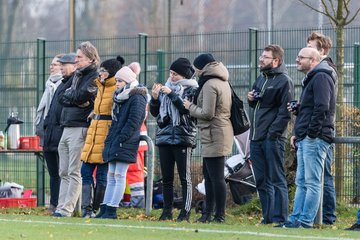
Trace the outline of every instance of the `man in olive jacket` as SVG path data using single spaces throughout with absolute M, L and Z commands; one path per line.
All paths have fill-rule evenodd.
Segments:
M 293 83 L 291 79 L 287 74 L 287 70 L 283 62 L 284 51 L 279 45 L 269 45 L 264 48 L 263 54 L 259 57 L 259 62 L 261 74 L 257 79 L 248 95 L 249 106 L 254 109 L 253 112 L 250 136 L 251 140 L 250 151 L 256 181 L 256 185 L 262 206 L 263 224 L 276 223 L 282 223 L 286 221 L 288 213 L 288 191 L 284 168 L 284 156 L 287 125 L 291 117 L 287 109 L 287 104 L 293 99 Z

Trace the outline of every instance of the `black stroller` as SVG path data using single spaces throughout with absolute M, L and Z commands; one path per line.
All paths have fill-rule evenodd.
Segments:
M 249 135 L 250 129 L 244 133 L 236 136 L 234 138 L 235 143 L 239 153 L 227 159 L 225 163 L 224 174 L 226 182 L 229 184 L 230 189 L 234 202 L 235 203 L 241 205 L 246 203 L 250 201 L 256 191 L 255 179 L 250 159 L 249 139 Z M 205 185 L 204 180 L 195 187 L 201 194 L 205 195 Z M 204 202 L 205 201 L 201 200 L 196 203 L 196 212 L 200 212 L 203 208 Z
M 233 156 L 226 160 L 225 165 L 225 180 L 229 185 L 232 196 L 235 203 L 241 205 L 246 203 L 251 200 L 252 196 L 256 191 L 255 179 L 250 159 L 249 142 L 249 130 L 242 134 L 235 136 L 234 140 L 238 150 L 239 150 L 239 154 Z

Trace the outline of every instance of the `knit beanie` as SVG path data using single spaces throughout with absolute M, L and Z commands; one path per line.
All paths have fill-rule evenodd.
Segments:
M 170 69 L 180 75 L 186 79 L 191 79 L 193 76 L 195 71 L 191 65 L 190 61 L 186 58 L 179 58 L 173 62 L 170 67 Z
M 208 53 L 205 53 L 198 55 L 195 59 L 193 63 L 193 64 L 197 69 L 201 70 L 209 63 L 214 62 L 216 61 L 212 55 L 213 54 Z
M 127 66 L 122 67 L 115 75 L 115 79 L 119 79 L 127 83 L 130 83 L 137 80 L 136 76 L 139 75 L 139 74 L 141 70 L 140 65 L 138 62 L 133 62 Z
M 116 72 L 120 69 L 125 62 L 124 58 L 118 55 L 116 59 L 110 59 L 106 60 L 101 63 L 100 67 L 104 68 L 109 74 L 108 78 L 115 76 Z

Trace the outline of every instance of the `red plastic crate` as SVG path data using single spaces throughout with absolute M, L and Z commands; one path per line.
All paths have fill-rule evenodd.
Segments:
M 40 140 L 39 136 L 23 136 L 21 137 L 20 138 L 20 149 L 29 150 L 29 149 L 34 150 L 40 150 L 43 148 L 40 145 Z
M 32 208 L 36 207 L 37 199 L 35 198 L 0 198 L 0 207 L 5 208 L 11 208 L 28 207 Z

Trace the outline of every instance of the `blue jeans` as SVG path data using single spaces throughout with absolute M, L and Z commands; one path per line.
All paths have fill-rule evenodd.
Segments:
M 288 191 L 286 178 L 284 168 L 284 156 L 285 142 L 280 139 L 266 139 L 262 141 L 251 141 L 250 148 L 250 154 L 255 177 L 256 181 L 256 185 L 262 207 L 263 223 L 267 224 L 270 223 L 276 223 L 285 222 L 288 216 Z
M 329 149 L 325 160 L 324 174 L 323 205 L 323 223 L 328 224 L 333 224 L 336 220 L 336 216 L 335 212 L 336 208 L 336 195 L 334 185 L 334 180 L 333 176 L 331 172 L 331 168 L 333 161 L 333 154 L 334 144 L 332 144 Z
M 105 204 L 108 206 L 115 207 L 119 207 L 120 202 L 122 199 L 125 191 L 126 183 L 126 174 L 130 163 L 126 163 L 114 161 L 113 162 L 109 162 L 109 167 L 107 177 L 107 184 L 103 202 L 103 204 Z
M 330 147 L 330 144 L 319 138 L 311 139 L 313 138 L 306 137 L 306 138 L 298 142 L 297 159 L 297 167 L 295 183 L 296 183 L 296 189 L 294 201 L 294 208 L 292 213 L 289 217 L 289 221 L 294 222 L 299 221 L 311 227 L 313 223 L 320 205 L 321 191 L 321 182 L 324 163 L 328 151 Z
M 106 187 L 107 181 L 108 165 L 107 163 L 101 164 L 92 164 L 84 162 L 81 169 L 82 180 L 82 184 L 85 185 L 91 185 L 95 188 L 93 173 L 95 169 L 96 168 L 97 168 L 96 173 L 96 186 L 102 186 Z
M 357 224 L 360 224 L 360 208 L 357 213 Z

